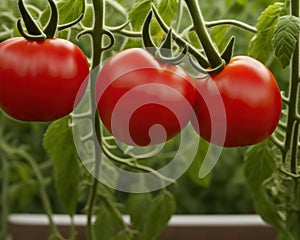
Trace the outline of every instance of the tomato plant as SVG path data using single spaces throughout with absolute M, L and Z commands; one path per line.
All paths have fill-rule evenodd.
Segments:
M 143 49 L 137 48 L 135 49 L 128 49 L 121 52 L 112 57 L 104 66 L 101 70 L 97 81 L 96 92 L 98 101 L 98 110 L 102 121 L 109 131 L 118 139 L 130 145 L 138 145 L 142 146 L 162 143 L 178 134 L 187 124 L 190 119 L 194 102 L 195 93 L 191 78 L 182 68 L 166 63 L 162 63 L 156 60 L 150 53 Z M 160 128 L 150 130 L 156 123 L 165 129 L 166 133 Z
M 65 116 L 72 112 L 74 107 L 79 103 L 74 101 L 80 89 L 83 95 L 86 85 L 84 82 L 89 72 L 88 63 L 84 54 L 76 45 L 66 40 L 62 39 L 28 40 L 22 37 L 12 38 L 0 43 L 0 107 L 9 115 L 19 120 L 26 121 L 52 121 Z
M 278 230 L 279 239 L 300 240 L 299 193 L 300 180 L 299 153 L 299 97 L 299 0 L 289 0 L 273 3 L 265 0 L 253 1 L 235 1 L 165 0 L 158 1 L 142 0 L 48 0 L 49 6 L 41 1 L 33 6 L 33 1 L 18 0 L 20 14 L 15 11 L 2 12 L 4 8 L 11 9 L 13 0 L 3 0 L 0 4 L 0 78 L 0 107 L 12 117 L 25 121 L 53 121 L 45 133 L 24 138 L 16 137 L 8 130 L 14 127 L 1 118 L 0 139 L 0 239 L 5 239 L 8 229 L 7 218 L 10 213 L 11 195 L 12 184 L 20 181 L 25 189 L 29 186 L 34 190 L 31 194 L 39 194 L 42 206 L 48 218 L 51 232 L 50 239 L 64 239 L 53 218 L 56 204 L 73 218 L 78 211 L 84 210 L 87 219 L 86 234 L 88 240 L 103 239 L 136 239 L 153 240 L 158 238 L 176 209 L 175 198 L 171 192 L 183 182 L 186 191 L 178 191 L 188 208 L 197 209 L 200 200 L 194 201 L 194 206 L 185 198 L 191 181 L 201 187 L 209 187 L 216 197 L 203 197 L 210 200 L 222 195 L 212 184 L 219 182 L 221 187 L 236 193 L 234 199 L 242 195 L 235 186 L 247 181 L 251 191 L 256 212 Z M 44 148 L 48 155 L 35 158 L 33 149 L 27 146 L 33 143 Z M 212 133 L 215 126 L 226 130 L 225 144 Z M 212 170 L 219 158 L 229 171 L 222 170 L 213 175 Z M 69 239 L 76 239 L 76 229 L 72 220 Z M 179 177 L 182 169 L 187 170 L 179 184 L 169 188 Z M 48 194 L 51 189 L 56 189 L 58 201 L 53 201 Z M 214 144 L 227 147 L 246 146 L 242 148 L 228 148 L 220 158 L 223 148 Z M 217 20 L 205 22 L 206 14 L 210 14 L 207 19 L 219 16 Z M 225 204 L 223 200 L 210 209 L 217 209 Z M 123 213 L 130 215 L 130 224 L 123 219 Z M 252 11 L 265 9 L 258 18 Z M 75 98 L 77 94 L 84 97 L 79 105 Z M 219 111 L 220 97 L 226 113 Z M 245 158 L 245 166 L 234 167 L 236 162 L 242 163 Z M 20 38 L 14 27 L 16 22 L 19 33 L 25 38 Z M 244 19 L 251 24 L 257 23 L 255 27 L 240 21 Z M 167 141 L 164 145 L 146 146 Z M 195 198 L 195 188 L 191 188 L 191 195 Z M 274 77 L 280 82 L 281 94 Z M 213 177 L 219 177 L 219 181 L 209 181 Z M 34 140 L 38 135 L 43 144 Z M 26 138 L 29 142 L 25 148 L 23 142 Z M 14 191 L 20 200 L 20 191 Z M 82 82 L 88 74 L 87 84 Z M 231 175 L 239 179 L 228 180 Z M 227 201 L 237 206 L 236 201 Z
M 207 102 L 216 102 L 216 96 L 221 95 L 224 104 L 226 116 L 226 136 L 224 144 L 220 142 L 214 142 L 220 144 L 226 147 L 232 147 L 248 145 L 252 145 L 262 141 L 270 136 L 276 128 L 280 117 L 282 104 L 280 90 L 272 73 L 260 62 L 250 57 L 244 56 L 237 56 L 232 58 L 230 62 L 226 65 L 224 69 L 219 72 L 210 75 L 204 80 L 199 80 L 195 83 L 198 90 L 195 111 L 198 119 L 193 119 L 193 124 L 195 128 L 202 137 L 208 141 L 211 139 L 211 129 L 216 122 L 211 123 L 210 113 L 213 109 L 208 110 Z M 218 109 L 212 103 L 211 108 Z M 200 94 L 205 92 L 205 98 Z M 212 85 L 216 85 L 215 89 Z

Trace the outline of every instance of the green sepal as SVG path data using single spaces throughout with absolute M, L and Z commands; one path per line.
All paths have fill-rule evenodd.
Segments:
M 146 50 L 150 52 L 151 54 L 155 55 L 157 49 L 151 38 L 150 33 L 150 25 L 152 18 L 153 13 L 151 9 L 148 14 L 143 25 L 142 33 L 143 43 L 144 46 Z
M 45 35 L 46 33 L 47 38 L 53 38 L 55 35 L 57 29 L 58 21 L 58 10 L 56 5 L 53 0 L 48 0 L 48 1 L 50 5 L 51 11 L 51 15 L 49 21 L 46 26 L 44 30 Z
M 21 21 L 23 20 L 19 19 L 17 21 L 17 27 L 19 32 L 24 38 L 32 40 L 45 40 L 47 38 L 45 34 L 41 32 L 41 34 L 37 35 L 30 34 L 25 32 L 22 26 L 22 22 Z
M 233 50 L 235 42 L 235 38 L 233 35 L 224 49 L 221 55 L 221 58 L 228 64 L 230 61 L 233 55 Z
M 41 36 L 42 34 L 42 32 L 34 20 L 25 7 L 23 0 L 19 0 L 18 3 L 19 10 L 20 12 L 26 27 L 28 34 L 24 34 L 23 36 L 24 31 L 23 28 L 20 32 L 23 37 L 27 38 L 31 38 L 31 36 L 36 36 L 34 35 Z M 19 29 L 21 26 L 21 22 L 20 24 L 18 20 L 17 25 Z
M 161 61 L 161 62 L 165 62 L 169 63 L 173 65 L 177 65 L 181 63 L 186 55 L 188 51 L 188 46 L 185 46 L 181 53 L 174 57 L 165 57 L 162 52 L 162 48 L 157 51 L 155 55 L 157 59 Z M 170 51 L 171 53 L 171 50 Z
M 172 29 L 170 28 L 164 41 L 162 45 L 159 50 L 159 51 L 162 57 L 163 56 L 169 58 L 173 57 L 172 50 Z
M 226 63 L 224 59 L 222 59 L 222 64 L 221 64 L 218 66 L 212 69 L 204 69 L 201 65 L 197 64 L 193 58 L 191 57 L 189 57 L 189 61 L 193 68 L 197 71 L 204 74 L 212 74 L 216 73 L 220 71 L 225 67 Z

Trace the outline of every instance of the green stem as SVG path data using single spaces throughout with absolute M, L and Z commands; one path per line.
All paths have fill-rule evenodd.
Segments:
M 186 41 L 182 38 L 175 32 L 173 32 L 173 38 L 178 45 L 183 48 L 187 46 L 188 48 L 189 53 L 195 57 L 200 65 L 205 68 L 209 68 L 209 64 L 205 58 L 200 52 L 198 52 L 200 51 L 187 41 Z M 165 33 L 167 33 L 169 32 L 169 28 L 168 26 L 163 20 L 160 16 L 156 8 L 153 6 L 152 8 L 156 18 L 160 26 Z
M 300 97 L 298 89 L 300 81 L 299 76 L 300 72 L 300 68 L 299 66 L 300 62 L 299 55 L 300 48 L 299 39 L 298 39 L 294 53 L 292 59 L 291 70 L 291 81 L 294 82 L 295 86 L 295 90 L 296 99 L 292 99 L 294 100 L 295 108 L 295 112 L 296 116 L 294 116 L 297 120 L 297 124 L 295 124 L 293 135 L 292 153 L 290 154 L 295 154 L 294 158 L 291 158 L 291 172 L 295 174 L 298 174 L 299 170 L 298 169 L 298 157 L 297 152 L 298 154 L 299 128 L 299 120 L 297 119 L 298 113 L 297 103 L 298 103 Z M 292 15 L 296 17 L 300 16 L 299 4 L 299 0 L 293 0 L 291 1 L 290 10 Z
M 7 219 L 9 213 L 8 194 L 9 176 L 10 170 L 8 160 L 5 156 L 2 156 L 1 160 L 2 162 L 2 169 L 1 173 L 2 177 L 1 186 L 1 196 L 0 200 L 1 206 L 0 205 L 1 213 L 1 218 L 0 223 L 1 221 L 0 234 L 0 239 L 6 239 L 7 233 L 8 228 Z
M 136 32 L 124 29 L 115 28 L 111 27 L 107 27 L 107 28 L 110 32 L 115 33 L 121 35 L 125 37 L 136 38 L 142 38 L 142 32 Z
M 178 32 L 180 31 L 180 26 L 182 18 L 183 10 L 183 0 L 179 0 L 178 3 L 178 9 L 177 14 L 176 21 L 174 25 L 174 29 Z
M 94 182 L 90 191 L 89 196 L 88 202 L 87 217 L 87 239 L 90 240 L 91 240 L 95 239 L 95 235 L 94 235 L 92 219 L 93 214 L 93 210 L 95 203 L 96 196 L 98 185 L 99 184 L 98 179 L 94 178 Z
M 53 218 L 53 214 L 50 202 L 47 194 L 45 188 L 45 180 L 42 174 L 38 165 L 35 161 L 27 152 L 23 151 L 19 153 L 21 154 L 20 155 L 25 158 L 31 167 L 36 176 L 39 186 L 39 190 L 42 203 L 45 211 L 48 218 L 50 228 L 51 232 L 57 239 L 62 240 L 64 239 L 59 232 L 54 222 Z
M 298 172 L 298 160 L 297 162 L 298 154 L 298 148 L 299 130 L 299 122 L 297 121 L 294 122 L 292 138 L 291 153 L 291 164 L 290 169 L 291 167 L 291 173 L 296 174 L 297 176 Z
M 257 29 L 254 27 L 243 22 L 232 19 L 223 19 L 225 20 L 220 20 L 205 22 L 206 27 L 209 28 L 221 25 L 230 25 L 238 27 L 245 30 L 249 31 L 253 33 L 257 33 Z
M 222 59 L 210 37 L 204 21 L 200 7 L 197 0 L 185 0 L 186 3 L 188 7 L 191 17 L 193 21 L 194 28 L 202 45 L 205 52 L 210 63 L 212 68 L 218 67 L 219 66 L 223 64 L 223 63 Z
M 76 225 L 74 220 L 74 216 L 71 216 L 70 229 L 70 240 L 76 240 L 77 233 L 76 229 Z
M 287 161 L 288 152 L 290 151 L 291 160 L 290 163 L 290 172 L 297 175 L 299 171 L 298 168 L 298 143 L 299 139 L 298 134 L 299 134 L 298 103 L 300 97 L 298 89 L 300 81 L 299 76 L 300 71 L 299 62 L 299 41 L 297 41 L 296 46 L 294 53 L 292 57 L 290 73 L 290 77 L 288 102 L 287 127 L 284 147 L 283 158 L 283 162 Z M 293 16 L 299 17 L 299 0 L 292 0 L 290 6 L 290 11 Z
M 90 33 L 92 40 L 92 64 L 91 68 L 92 70 L 90 78 L 91 109 L 96 109 L 96 104 L 95 99 L 93 94 L 96 88 L 96 82 L 99 69 L 103 53 L 105 50 L 103 47 L 103 40 L 105 35 L 107 34 L 105 30 L 105 0 L 93 0 L 94 19 L 92 31 L 91 29 Z M 96 199 L 96 195 L 99 182 L 95 176 L 93 185 L 90 191 L 88 202 L 87 223 L 87 240 L 94 240 L 95 238 L 93 230 L 92 219 L 93 215 L 93 211 Z M 97 140 L 101 142 L 101 137 L 99 129 L 100 122 L 98 114 L 95 114 L 95 125 L 94 132 L 97 136 Z M 101 158 L 101 152 L 96 150 L 95 153 L 95 174 L 98 175 L 99 173 L 99 166 Z

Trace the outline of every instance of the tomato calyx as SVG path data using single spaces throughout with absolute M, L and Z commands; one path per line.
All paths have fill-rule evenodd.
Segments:
M 168 64 L 176 65 L 180 64 L 182 62 L 188 51 L 188 46 L 184 45 L 182 50 L 178 53 L 173 53 L 172 49 L 173 31 L 170 27 L 165 38 L 163 42 L 159 48 L 158 49 L 152 40 L 150 34 L 150 25 L 152 18 L 153 12 L 154 11 L 150 10 L 143 25 L 142 34 L 143 38 L 143 42 L 145 49 L 158 59 L 161 62 L 170 63 Z
M 173 65 L 177 65 L 181 63 L 189 52 L 189 45 L 184 43 L 180 45 L 177 41 L 179 37 L 173 34 L 173 29 L 165 26 L 161 18 L 153 5 L 152 8 L 149 12 L 143 25 L 142 34 L 143 38 L 143 42 L 145 49 L 158 59 L 161 62 L 165 62 Z M 199 61 L 199 55 L 191 52 L 189 59 L 190 64 L 194 67 L 194 69 L 200 73 L 213 74 L 221 71 L 230 61 L 232 57 L 235 40 L 234 35 L 229 41 L 221 54 L 218 53 L 220 61 L 219 65 L 213 64 L 209 64 L 205 58 L 200 55 L 202 57 Z M 160 47 L 158 49 L 151 38 L 150 30 L 150 26 L 153 14 L 153 13 L 159 24 L 166 33 L 166 37 Z M 173 48 L 172 44 L 173 40 L 182 48 L 181 52 L 175 55 L 172 50 Z M 209 52 L 206 52 L 206 56 L 210 54 Z M 196 57 L 197 61 L 193 59 Z
M 226 65 L 226 61 L 223 59 L 222 58 L 222 63 L 218 66 L 212 69 L 205 69 L 200 65 L 196 63 L 194 59 L 190 56 L 189 59 L 190 64 L 192 65 L 194 69 L 198 71 L 200 73 L 202 73 L 208 75 L 216 73 L 221 71 Z
M 50 4 L 51 13 L 50 18 L 47 24 L 44 28 L 45 29 L 41 30 L 26 8 L 24 4 L 23 0 L 19 0 L 18 3 L 19 10 L 21 14 L 21 15 L 23 17 L 17 20 L 17 27 L 21 35 L 25 38 L 29 40 L 43 40 L 47 39 L 54 38 L 55 35 L 57 30 L 60 31 L 73 26 L 79 22 L 83 17 L 84 15 L 85 7 L 84 5 L 83 10 L 79 17 L 73 21 L 69 23 L 62 25 L 58 25 L 58 9 L 54 1 L 52 0 L 48 0 L 49 6 Z M 22 23 L 22 19 L 23 19 L 25 25 L 27 30 L 27 33 L 23 28 Z

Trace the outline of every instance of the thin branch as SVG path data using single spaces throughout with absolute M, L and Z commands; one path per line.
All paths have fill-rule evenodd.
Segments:
M 205 22 L 206 27 L 210 28 L 213 27 L 221 25 L 232 25 L 248 31 L 253 33 L 257 33 L 257 29 L 254 27 L 243 22 L 237 20 L 231 19 L 223 19 L 225 20 L 221 20 L 211 21 Z

